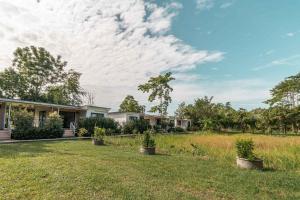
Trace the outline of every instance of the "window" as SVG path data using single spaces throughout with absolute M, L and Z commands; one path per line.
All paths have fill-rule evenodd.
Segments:
M 104 117 L 104 114 L 102 113 L 93 113 L 92 111 L 91 116 L 91 117 L 102 118 Z
M 129 120 L 131 121 L 135 121 L 138 120 L 138 117 L 134 116 L 129 116 Z

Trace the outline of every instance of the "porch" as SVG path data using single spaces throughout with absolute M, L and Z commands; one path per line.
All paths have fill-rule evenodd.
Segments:
M 54 112 L 58 112 L 61 117 L 62 117 L 63 121 L 63 126 L 65 130 L 64 137 L 71 137 L 75 136 L 75 128 L 80 116 L 81 108 L 76 106 L 68 106 L 62 105 L 52 104 L 37 102 L 25 101 L 21 100 L 7 99 L 0 98 L 0 140 L 6 140 L 11 138 L 11 130 L 14 128 L 12 122 L 11 117 L 15 111 L 22 109 L 26 109 L 34 114 L 33 126 L 37 127 L 43 127 L 50 113 Z

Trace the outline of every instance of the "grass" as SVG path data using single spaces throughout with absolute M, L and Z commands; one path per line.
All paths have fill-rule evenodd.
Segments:
M 0 145 L 0 199 L 300 199 L 300 162 L 299 158 L 300 152 L 300 137 L 281 137 L 254 135 L 240 135 L 228 136 L 224 135 L 194 134 L 187 135 L 155 136 L 159 155 L 153 156 L 139 155 L 138 150 L 141 138 L 125 138 L 115 137 L 105 138 L 108 144 L 104 146 L 93 146 L 89 140 L 75 141 L 39 142 L 4 145 Z M 234 140 L 239 137 L 251 137 L 257 144 L 256 153 L 266 160 L 267 171 L 255 171 L 239 170 L 235 166 Z M 197 146 L 196 150 L 192 147 L 191 142 Z

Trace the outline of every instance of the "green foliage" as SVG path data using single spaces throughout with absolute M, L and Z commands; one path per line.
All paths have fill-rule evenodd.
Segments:
M 191 143 L 192 149 L 191 151 L 193 156 L 205 156 L 206 154 L 206 150 L 205 152 L 204 148 L 202 148 L 199 144 L 195 144 Z
M 87 129 L 83 128 L 80 128 L 78 131 L 78 136 L 81 137 L 87 137 L 88 136 L 88 132 Z
M 46 102 L 61 104 L 79 105 L 82 101 L 81 99 L 84 93 L 80 86 L 79 81 L 81 74 L 73 70 L 65 71 L 67 62 L 63 61 L 60 56 L 54 57 L 45 49 L 41 47 L 29 46 L 31 47 L 17 48 L 15 52 L 12 66 L 6 69 L 2 72 L 0 72 L 0 93 L 3 97 L 10 98 L 19 98 L 24 100 L 28 100 Z
M 105 128 L 103 128 L 95 127 L 94 130 L 93 139 L 98 141 L 102 141 L 104 139 L 105 133 L 106 132 Z
M 271 91 L 271 96 L 273 97 L 265 102 L 268 103 L 272 106 L 275 105 L 284 105 L 293 108 L 298 105 L 300 104 L 298 96 L 300 95 L 300 73 L 299 73 L 294 76 L 291 76 L 287 78 L 274 87 Z
M 157 112 L 161 115 L 167 115 L 167 109 L 169 105 L 172 101 L 170 94 L 173 90 L 173 89 L 169 84 L 170 80 L 171 81 L 176 79 L 172 77 L 172 72 L 165 73 L 167 74 L 156 76 L 158 77 L 151 77 L 149 81 L 146 83 L 138 86 L 138 90 L 142 91 L 144 93 L 150 93 L 148 100 L 149 102 L 153 102 L 158 99 L 159 104 L 155 106 L 151 107 L 150 112 Z
M 25 110 L 20 110 L 22 111 L 15 112 L 13 121 L 14 123 L 14 129 L 12 133 L 12 138 L 17 140 L 38 139 L 58 138 L 62 137 L 64 132 L 62 119 L 61 119 L 57 113 L 54 113 L 50 114 L 46 121 L 46 123 L 44 127 L 33 127 L 33 113 L 29 112 Z
M 143 142 L 142 144 L 144 148 L 154 148 L 156 146 L 155 141 L 151 136 L 151 131 L 145 131 L 144 134 Z
M 123 127 L 123 133 L 126 134 L 133 134 L 134 132 L 138 133 L 142 133 L 147 130 L 150 129 L 150 126 L 148 121 L 141 119 L 137 119 L 139 120 L 130 121 L 126 123 Z
M 143 106 L 139 105 L 138 101 L 135 100 L 133 96 L 129 95 L 127 95 L 121 104 L 119 110 L 119 112 L 127 112 L 144 113 L 145 111 L 145 106 Z
M 88 132 L 89 133 L 85 136 L 91 136 L 94 132 L 94 128 L 97 127 L 108 129 L 112 132 L 118 133 L 119 131 L 118 127 L 118 123 L 113 120 L 114 119 L 106 118 L 91 117 L 89 118 L 84 118 L 79 120 L 79 128 L 85 128 Z
M 256 158 L 253 152 L 254 148 L 254 142 L 250 139 L 240 139 L 236 141 L 235 145 L 237 150 L 237 154 L 239 158 L 242 158 L 250 160 L 255 160 Z
M 63 120 L 57 112 L 52 112 L 54 113 L 50 113 L 46 120 L 46 122 L 44 128 L 47 131 L 53 135 L 53 137 L 62 137 L 64 132 L 63 125 Z
M 33 124 L 34 114 L 31 112 L 26 111 L 28 110 L 22 110 L 15 112 L 12 121 L 13 119 L 14 129 L 15 131 L 20 132 L 32 129 L 33 128 Z

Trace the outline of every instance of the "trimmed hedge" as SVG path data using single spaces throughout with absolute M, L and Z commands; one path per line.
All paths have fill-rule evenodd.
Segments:
M 64 130 L 53 130 L 45 128 L 37 128 L 33 127 L 33 128 L 25 130 L 13 130 L 12 134 L 12 138 L 16 140 L 21 140 L 40 139 L 47 139 L 56 138 L 60 138 L 63 136 L 64 132 Z

